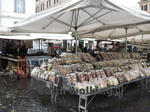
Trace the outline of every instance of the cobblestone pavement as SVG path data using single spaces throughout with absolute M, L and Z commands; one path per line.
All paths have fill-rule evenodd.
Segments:
M 18 80 L 9 76 L 0 75 L 0 112 L 76 112 L 77 110 L 78 102 L 78 98 L 77 96 L 67 95 L 59 96 L 57 99 L 57 104 L 52 104 L 50 101 L 50 97 L 48 89 L 45 84 L 44 82 L 38 81 L 34 79 L 30 79 L 30 80 L 26 79 Z M 105 96 L 96 96 L 92 103 L 89 106 L 89 112 L 143 112 L 150 112 L 150 94 L 148 91 L 144 91 L 134 85 L 133 85 L 129 88 L 128 88 L 124 95 L 124 100 L 120 101 L 116 98 Z

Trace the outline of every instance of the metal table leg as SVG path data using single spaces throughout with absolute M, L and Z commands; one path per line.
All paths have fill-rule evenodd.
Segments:
M 87 112 L 89 112 L 87 110 L 88 100 L 88 96 L 84 95 L 79 95 L 79 103 L 78 112 L 84 112 L 82 111 Z

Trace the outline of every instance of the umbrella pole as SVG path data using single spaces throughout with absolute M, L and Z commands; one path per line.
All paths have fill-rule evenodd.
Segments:
M 143 34 L 141 35 L 142 39 L 142 46 L 144 43 Z
M 75 28 L 75 34 L 76 44 L 75 48 L 76 46 L 75 51 L 76 54 L 78 51 L 77 40 L 78 42 L 78 35 L 77 28 Z
M 43 40 L 42 38 L 41 41 L 41 49 L 43 52 L 43 42 L 42 44 Z
M 127 53 L 127 32 L 128 34 L 127 30 L 129 29 L 125 28 L 126 36 L 125 40 L 126 38 L 125 45 L 125 50 Z
M 40 38 L 39 40 L 39 52 L 40 50 Z

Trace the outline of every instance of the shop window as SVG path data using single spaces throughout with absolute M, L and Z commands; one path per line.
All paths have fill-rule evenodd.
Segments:
M 36 13 L 39 12 L 39 7 L 36 7 Z
M 148 9 L 148 5 L 146 4 L 144 5 L 142 5 L 141 8 L 143 11 L 147 11 Z
M 51 0 L 47 0 L 49 1 L 49 6 L 51 6 Z
M 47 9 L 49 6 L 49 1 L 47 1 Z
M 71 45 L 72 44 L 68 43 L 68 50 L 71 50 Z
M 25 0 L 14 0 L 14 12 L 17 13 L 25 13 Z
M 45 10 L 44 9 L 44 2 L 42 2 L 41 7 L 41 11 Z
M 141 6 L 141 10 L 143 10 L 144 9 L 142 4 Z
M 85 47 L 88 48 L 88 43 L 85 43 Z
M 54 0 L 54 4 L 59 3 L 59 0 Z

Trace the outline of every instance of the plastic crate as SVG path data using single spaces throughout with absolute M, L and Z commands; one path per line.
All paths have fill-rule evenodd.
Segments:
M 28 78 L 29 74 L 29 72 L 27 62 L 27 58 L 25 58 L 27 57 L 23 58 L 20 56 L 18 56 L 17 65 L 17 72 L 18 78 L 24 79 L 22 78 Z

